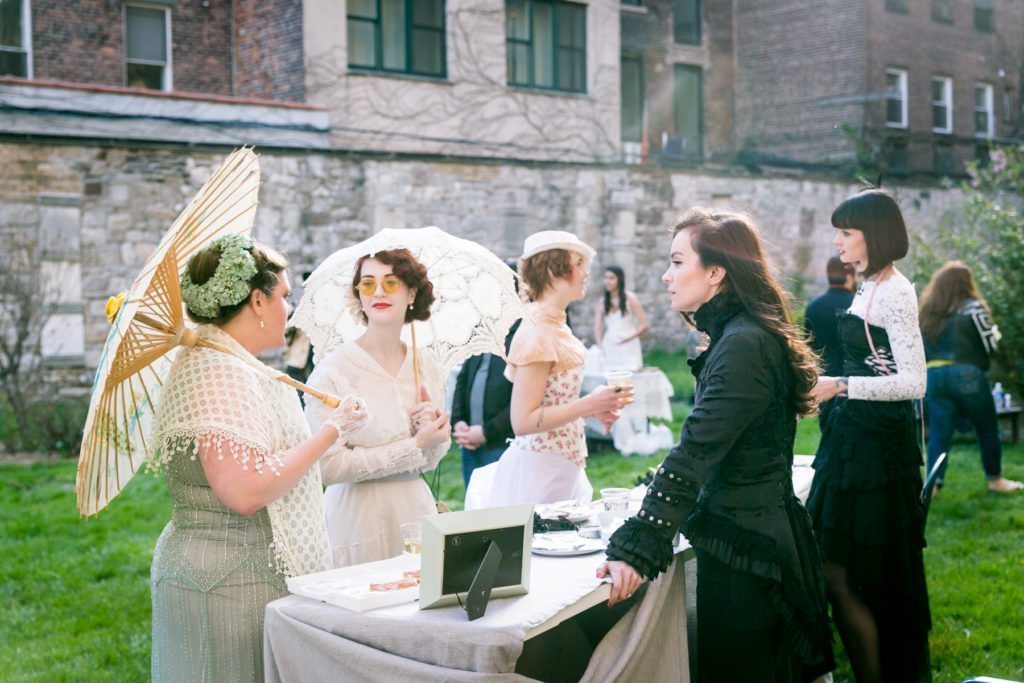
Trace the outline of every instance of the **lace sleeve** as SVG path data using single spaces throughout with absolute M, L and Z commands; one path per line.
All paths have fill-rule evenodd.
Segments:
M 415 439 L 410 437 L 396 440 L 376 446 L 352 446 L 347 440 L 339 439 L 321 456 L 320 463 L 321 474 L 325 484 L 368 481 L 403 472 L 422 470 L 428 463 L 423 451 L 416 446 Z M 333 367 L 329 355 L 315 369 L 308 382 L 313 387 L 342 396 L 353 392 L 350 383 L 338 369 Z M 318 431 L 332 410 L 320 402 L 311 400 L 306 405 L 306 417 L 313 431 Z M 388 416 L 374 415 L 371 408 L 368 423 Z
M 869 323 L 882 325 L 885 329 L 890 343 L 895 372 L 886 376 L 863 377 L 849 377 L 848 398 L 859 400 L 898 401 L 924 397 L 927 373 L 923 343 L 918 320 L 918 305 L 913 287 L 902 275 L 891 279 L 883 297 L 879 296 L 876 302 L 877 312 L 871 310 Z

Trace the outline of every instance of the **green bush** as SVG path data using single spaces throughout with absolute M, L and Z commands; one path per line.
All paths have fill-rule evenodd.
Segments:
M 57 401 L 39 401 L 29 404 L 21 421 L 23 427 L 19 428 L 19 423 L 8 403 L 0 403 L 0 442 L 8 452 L 35 452 L 53 454 L 63 457 L 76 457 L 80 449 L 88 407 L 88 398 L 76 398 Z
M 937 268 L 950 259 L 960 259 L 971 268 L 1002 335 L 991 376 L 1019 396 L 1024 392 L 1024 253 L 1024 222 L 1020 210 L 1022 202 L 1021 188 L 1024 181 L 1024 146 L 1001 146 L 992 151 L 988 164 L 968 163 L 969 180 L 958 187 L 964 198 L 962 208 L 948 213 L 934 232 L 915 240 L 913 266 L 915 281 L 922 287 Z

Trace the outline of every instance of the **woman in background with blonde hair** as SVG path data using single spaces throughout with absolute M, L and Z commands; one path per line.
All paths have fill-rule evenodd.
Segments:
M 928 368 L 927 388 L 925 398 L 925 418 L 928 424 L 927 471 L 931 471 L 939 456 L 950 449 L 953 431 L 965 417 L 975 427 L 980 448 L 982 466 L 989 490 L 1000 492 L 1013 492 L 1024 488 L 1021 483 L 1002 477 L 1002 454 L 998 418 L 987 374 L 991 355 L 996 351 L 999 335 L 987 305 L 977 288 L 971 271 L 961 260 L 948 262 L 935 272 L 922 294 L 920 308 L 920 322 Z M 936 482 L 936 487 L 942 488 L 945 463 Z

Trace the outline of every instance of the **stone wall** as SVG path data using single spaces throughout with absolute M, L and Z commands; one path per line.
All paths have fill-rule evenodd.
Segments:
M 810 280 L 805 295 L 814 295 L 824 280 L 824 264 L 831 251 L 829 217 L 833 208 L 854 189 L 851 185 L 824 180 L 726 176 L 633 167 L 609 167 L 371 159 L 335 154 L 262 153 L 263 180 L 255 236 L 289 254 L 296 274 L 313 268 L 330 253 L 385 227 L 437 226 L 486 245 L 502 258 L 518 256 L 524 236 L 539 229 L 570 229 L 598 249 L 587 301 L 574 304 L 573 320 L 578 336 L 589 337 L 600 286 L 600 269 L 607 263 L 622 264 L 652 323 L 646 347 L 678 348 L 684 344 L 683 326 L 667 306 L 660 275 L 668 264 L 668 228 L 685 209 L 698 204 L 749 211 L 762 227 L 772 255 L 791 287 Z M 54 247 L 46 253 L 52 271 L 74 280 L 61 304 L 60 331 L 68 346 L 56 355 L 95 367 L 108 327 L 103 314 L 106 297 L 127 287 L 172 221 L 206 179 L 225 153 L 178 148 L 39 145 L 0 144 L 0 223 L 37 234 Z M 928 228 L 956 202 L 956 194 L 942 189 L 896 189 L 911 227 Z

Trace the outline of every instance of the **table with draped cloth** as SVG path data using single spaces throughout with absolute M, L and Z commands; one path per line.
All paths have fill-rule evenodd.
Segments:
M 419 611 L 416 602 L 360 613 L 294 595 L 271 602 L 266 609 L 264 640 L 265 673 L 267 682 L 360 680 L 365 681 L 528 681 L 537 679 L 515 672 L 526 643 L 608 598 L 610 585 L 595 578 L 594 570 L 603 559 L 601 553 L 575 557 L 532 556 L 530 592 L 525 596 L 490 600 L 485 616 L 470 623 L 459 606 Z M 622 616 L 594 648 L 581 681 L 689 681 L 689 657 L 687 636 L 684 563 L 693 553 L 685 539 L 678 548 L 675 561 Z M 806 456 L 799 456 L 794 469 L 794 487 L 798 496 L 805 500 L 813 474 Z M 556 654 L 549 663 L 552 671 L 541 679 L 557 681 L 560 662 Z

